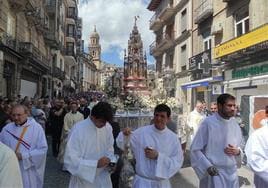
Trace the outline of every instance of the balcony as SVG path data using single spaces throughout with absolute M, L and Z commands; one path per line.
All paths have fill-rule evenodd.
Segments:
M 173 45 L 174 41 L 174 32 L 170 32 L 172 33 L 163 33 L 163 37 L 161 41 L 157 44 L 157 48 L 161 51 L 164 51 L 168 49 Z
M 80 18 L 78 18 L 77 22 L 77 26 L 78 28 L 82 28 L 82 19 Z
M 6 33 L 2 33 L 0 36 L 0 45 L 2 45 L 2 44 L 15 51 L 17 51 L 17 42 L 15 38 L 14 38 L 10 35 Z
M 81 30 L 77 30 L 77 33 L 76 34 L 78 38 L 81 38 L 82 36 L 82 31 Z
M 64 80 L 65 78 L 65 72 L 63 71 L 59 68 L 58 67 L 54 67 L 53 70 L 53 76 L 59 78 L 57 79 Z
M 27 0 L 8 0 L 12 9 L 15 10 L 22 10 L 25 6 L 27 2 Z
M 176 10 L 174 6 L 173 8 L 173 4 L 168 4 L 168 6 L 164 8 L 163 9 L 159 15 L 160 20 L 164 22 L 165 22 L 171 18 L 176 12 Z
M 55 0 L 48 0 L 46 6 L 47 13 L 52 16 L 56 14 L 57 11 L 56 7 L 57 9 L 57 3 L 56 5 L 57 1 Z
M 49 70 L 49 62 L 47 58 L 41 54 L 40 50 L 33 45 L 32 43 L 28 42 L 20 42 L 19 45 L 19 51 L 23 56 L 32 60 L 38 63 L 38 66 L 41 66 L 42 69 Z
M 160 29 L 162 26 L 162 22 L 156 14 L 154 14 L 152 18 L 150 20 L 150 30 L 156 31 Z
M 194 10 L 194 20 L 195 24 L 199 24 L 201 23 L 208 18 L 213 15 L 213 5 L 212 0 L 203 0 L 201 4 Z
M 46 44 L 53 48 L 58 49 L 59 49 L 59 43 L 58 32 L 48 31 L 50 32 L 46 32 L 46 34 L 44 36 L 46 40 L 45 39 Z
M 156 57 L 160 55 L 165 51 L 170 48 L 174 45 L 174 32 L 169 33 L 171 34 L 165 33 L 163 33 L 163 35 L 162 39 L 157 42 L 155 40 L 150 46 L 150 54 Z

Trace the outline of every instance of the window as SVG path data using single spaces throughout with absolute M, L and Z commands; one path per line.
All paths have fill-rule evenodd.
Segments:
M 173 66 L 173 60 L 174 54 L 172 53 L 173 54 L 169 54 L 169 66 L 172 70 Z
M 61 58 L 60 61 L 60 70 L 63 70 L 63 62 Z
M 75 7 L 69 7 L 68 9 L 68 13 L 67 14 L 68 18 L 75 18 L 76 17 L 75 12 Z
M 67 36 L 70 37 L 74 37 L 75 35 L 75 26 L 71 24 L 68 24 L 67 29 Z
M 248 10 L 246 11 L 239 12 L 236 16 L 235 29 L 235 36 L 238 37 L 248 32 L 249 30 L 249 14 Z
M 184 33 L 187 29 L 187 10 L 186 8 L 183 12 L 182 10 L 181 17 L 181 33 Z
M 211 49 L 211 36 L 207 36 L 209 37 L 204 38 L 203 42 L 203 46 L 204 50 L 203 48 L 204 51 L 210 49 Z
M 7 21 L 7 31 L 8 35 L 13 36 L 15 36 L 15 18 L 9 13 L 8 12 Z
M 69 55 L 73 56 L 74 54 L 74 43 L 72 42 L 67 42 L 66 45 L 66 54 Z
M 186 45 L 183 45 L 181 48 L 181 71 L 186 70 L 186 66 L 187 56 L 187 49 Z

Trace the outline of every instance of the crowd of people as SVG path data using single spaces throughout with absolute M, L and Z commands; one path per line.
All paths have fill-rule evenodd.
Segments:
M 67 98 L 29 100 L 28 98 L 11 101 L 1 99 L 0 116 L 0 187 L 42 187 L 48 147 L 46 134 L 51 134 L 52 144 L 52 154 L 62 165 L 62 170 L 71 173 L 69 187 L 102 188 L 115 188 L 120 187 L 120 181 L 122 177 L 122 172 L 131 171 L 133 176 L 130 187 L 139 188 L 167 188 L 171 187 L 169 179 L 177 173 L 183 165 L 186 143 L 190 152 L 191 164 L 200 181 L 199 188 L 239 188 L 237 170 L 241 165 L 244 153 L 246 153 L 248 164 L 255 174 L 254 184 L 258 188 L 268 187 L 268 155 L 267 151 L 268 141 L 268 125 L 261 128 L 253 133 L 245 145 L 243 145 L 243 137 L 241 133 L 242 124 L 239 118 L 239 110 L 236 105 L 235 97 L 229 94 L 223 94 L 218 97 L 216 102 L 212 102 L 208 109 L 205 102 L 197 102 L 195 108 L 189 115 L 187 119 L 187 125 L 191 129 L 191 133 L 186 141 L 181 140 L 176 131 L 176 122 L 171 122 L 171 109 L 165 104 L 160 104 L 155 107 L 153 119 L 149 125 L 133 130 L 128 127 L 121 130 L 119 125 L 113 118 L 115 112 L 109 103 L 105 101 L 105 96 L 101 93 L 96 92 L 92 93 L 83 93 Z M 123 156 L 127 156 L 130 152 L 133 159 L 130 164 L 123 160 Z M 268 106 L 266 106 L 266 115 L 268 120 Z

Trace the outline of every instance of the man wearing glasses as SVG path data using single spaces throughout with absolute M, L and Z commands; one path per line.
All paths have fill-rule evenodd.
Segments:
M 46 159 L 47 148 L 48 148 L 46 139 L 44 131 L 41 125 L 36 122 L 33 118 L 28 118 L 28 107 L 21 105 L 15 105 L 12 110 L 12 120 L 14 121 L 6 125 L 3 129 L 0 134 L 0 141 L 10 147 L 15 153 L 19 162 L 22 178 L 23 183 L 23 187 L 43 187 L 43 182 Z

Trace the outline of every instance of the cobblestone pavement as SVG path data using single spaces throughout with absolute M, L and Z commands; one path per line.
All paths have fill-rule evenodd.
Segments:
M 48 135 L 47 139 L 49 147 L 48 152 L 46 165 L 44 181 L 44 188 L 67 188 L 69 183 L 69 180 L 70 176 L 68 172 L 64 172 L 61 170 L 61 166 L 60 164 L 52 154 L 51 145 L 51 137 L 49 136 Z

